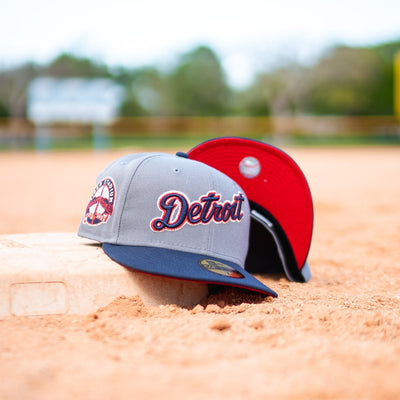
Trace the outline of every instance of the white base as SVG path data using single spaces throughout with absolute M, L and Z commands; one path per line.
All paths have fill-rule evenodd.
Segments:
M 124 295 L 129 297 L 138 295 L 145 305 L 175 304 L 182 307 L 195 305 L 208 294 L 208 284 L 191 282 L 143 274 L 124 267 L 111 260 L 103 251 L 101 247 L 88 240 L 79 237 L 74 233 L 36 233 L 28 234 L 0 235 L 0 316 L 15 315 L 27 316 L 40 315 L 79 314 L 83 315 L 91 313 L 107 305 L 118 297 Z

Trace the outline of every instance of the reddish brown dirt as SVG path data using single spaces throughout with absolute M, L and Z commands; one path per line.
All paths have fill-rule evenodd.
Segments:
M 106 307 L 89 316 L 27 317 L 8 317 L 0 320 L 0 399 L 7 399 L 239 399 L 398 399 L 400 395 L 400 223 L 400 148 L 351 148 L 317 149 L 287 148 L 288 152 L 302 168 L 310 184 L 315 206 L 315 226 L 309 261 L 314 278 L 307 284 L 289 282 L 283 277 L 259 276 L 265 283 L 279 293 L 279 299 L 268 299 L 231 289 L 212 295 L 191 310 L 175 306 L 145 307 L 138 298 L 118 298 Z M 0 233 L 75 231 L 93 188 L 97 173 L 112 160 L 131 151 L 95 153 L 83 152 L 43 154 L 21 153 L 1 154 Z

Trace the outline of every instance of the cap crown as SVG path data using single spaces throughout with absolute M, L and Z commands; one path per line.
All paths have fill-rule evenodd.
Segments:
M 242 189 L 232 179 L 215 169 L 197 161 L 162 153 L 141 153 L 126 156 L 116 160 L 104 169 L 97 178 L 97 185 L 90 200 L 78 231 L 79 235 L 105 243 L 133 246 L 146 246 L 164 248 L 215 257 L 236 263 L 243 267 L 248 249 L 250 214 L 248 201 Z

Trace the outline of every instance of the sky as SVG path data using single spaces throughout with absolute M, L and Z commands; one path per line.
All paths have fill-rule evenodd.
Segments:
M 64 52 L 91 58 L 111 66 L 139 67 L 149 65 L 168 68 L 174 65 L 181 55 L 200 45 L 208 45 L 216 52 L 226 73 L 230 84 L 240 87 L 249 83 L 256 72 L 270 68 L 285 60 L 313 63 L 326 50 L 337 44 L 353 46 L 371 45 L 393 40 L 400 40 L 400 0 L 274 0 L 204 0 L 195 2 L 188 0 L 21 0 L 0 0 L 0 68 L 7 68 L 29 61 L 45 64 Z

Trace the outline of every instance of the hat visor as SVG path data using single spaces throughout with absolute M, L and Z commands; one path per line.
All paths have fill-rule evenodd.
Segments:
M 156 275 L 179 279 L 201 282 L 209 284 L 215 284 L 231 286 L 250 290 L 277 298 L 277 293 L 266 286 L 237 264 L 218 258 L 186 252 L 161 248 L 141 246 L 129 246 L 104 243 L 102 246 L 104 251 L 111 259 L 124 266 L 138 271 Z

